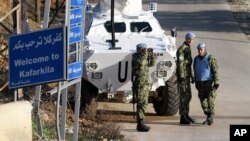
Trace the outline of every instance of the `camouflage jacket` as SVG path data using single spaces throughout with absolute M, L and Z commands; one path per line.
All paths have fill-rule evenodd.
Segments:
M 211 68 L 212 78 L 212 80 L 214 84 L 218 84 L 219 79 L 218 72 L 218 67 L 219 69 L 216 58 L 210 54 L 209 55 L 208 61 Z M 195 64 L 196 66 L 195 61 L 196 63 L 196 58 L 200 56 L 196 56 L 194 60 L 193 68 L 195 69 Z
M 153 66 L 155 64 L 156 58 L 153 54 L 149 54 L 147 53 L 143 54 L 135 53 L 132 57 L 132 79 L 133 85 L 138 85 L 136 86 L 142 85 L 149 84 L 149 67 Z
M 184 79 L 190 79 L 190 77 L 193 78 L 194 74 L 193 76 L 192 65 L 192 60 L 191 49 L 189 45 L 185 44 L 185 42 L 178 48 L 177 53 L 177 77 L 179 80 Z

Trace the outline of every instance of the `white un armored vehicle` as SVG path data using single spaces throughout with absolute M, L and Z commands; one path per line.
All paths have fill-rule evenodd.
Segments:
M 86 32 L 87 43 L 83 54 L 84 72 L 82 82 L 81 111 L 89 104 L 93 104 L 97 97 L 102 94 L 110 98 L 119 100 L 123 102 L 132 102 L 132 97 L 131 66 L 132 54 L 136 52 L 136 45 L 140 43 L 145 43 L 148 47 L 153 48 L 155 56 L 157 54 L 157 60 L 156 65 L 150 68 L 150 77 L 152 84 L 150 95 L 150 101 L 152 100 L 155 111 L 159 115 L 174 115 L 178 111 L 179 103 L 179 96 L 177 90 L 177 81 L 175 75 L 175 71 L 176 65 L 175 61 L 176 53 L 175 39 L 176 35 L 176 30 L 172 29 L 169 36 L 165 34 L 159 23 L 152 13 L 156 11 L 156 4 L 152 2 L 149 6 L 149 10 L 147 11 L 142 10 L 142 0 L 115 0 L 114 7 L 110 0 L 101 0 L 93 9 L 90 15 L 91 15 L 92 19 Z

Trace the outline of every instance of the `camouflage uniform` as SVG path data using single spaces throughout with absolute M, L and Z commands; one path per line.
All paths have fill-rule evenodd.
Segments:
M 184 42 L 183 45 L 180 46 L 177 51 L 177 76 L 179 84 L 180 99 L 180 103 L 179 114 L 182 115 L 188 115 L 189 111 L 189 104 L 191 100 L 192 97 L 191 92 L 190 80 L 193 79 L 193 73 L 191 68 L 192 64 L 192 58 L 191 51 L 191 47 Z
M 212 77 L 211 80 L 203 81 L 196 81 L 195 84 L 198 91 L 198 96 L 200 100 L 202 109 L 203 109 L 205 115 L 209 115 L 210 114 L 214 115 L 215 109 L 215 101 L 216 95 L 214 87 L 215 84 L 218 84 L 219 79 L 218 78 L 218 67 L 216 59 L 211 55 L 209 55 L 208 58 L 208 64 L 211 68 L 211 72 L 210 72 Z M 197 60 L 199 56 L 196 56 L 194 60 L 194 75 L 195 75 L 200 72 L 196 72 L 195 70 L 197 63 L 196 65 L 196 60 Z M 206 55 L 208 55 L 207 53 Z M 194 78 L 196 79 L 196 77 Z
M 143 54 L 137 53 L 133 54 L 132 61 L 132 70 L 133 92 L 137 97 L 137 110 L 136 112 L 137 120 L 144 119 L 145 114 L 147 105 L 148 103 L 149 83 L 149 67 L 153 66 L 155 62 L 155 58 L 153 54 L 151 53 L 146 52 Z

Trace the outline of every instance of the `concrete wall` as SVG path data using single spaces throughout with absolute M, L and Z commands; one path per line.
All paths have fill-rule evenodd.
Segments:
M 32 141 L 32 128 L 31 113 L 32 107 L 30 103 L 26 101 L 21 101 L 19 102 L 11 103 L 0 105 L 0 141 Z

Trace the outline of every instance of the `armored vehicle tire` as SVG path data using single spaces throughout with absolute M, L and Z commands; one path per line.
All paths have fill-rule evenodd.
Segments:
M 166 86 L 163 86 L 159 87 L 156 91 L 157 94 L 154 95 L 152 99 L 153 106 L 157 115 L 163 115 L 170 116 L 174 115 L 178 112 L 179 106 L 179 97 L 177 83 L 177 79 L 175 75 L 174 75 L 166 82 Z
M 84 116 L 86 118 L 92 118 L 96 115 L 97 107 L 98 106 L 96 100 L 98 93 L 98 89 L 93 85 L 89 82 L 84 79 L 82 79 L 81 90 L 81 95 L 80 106 L 80 110 L 81 116 Z

